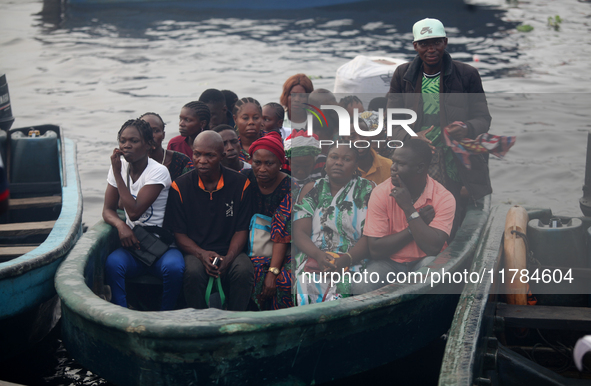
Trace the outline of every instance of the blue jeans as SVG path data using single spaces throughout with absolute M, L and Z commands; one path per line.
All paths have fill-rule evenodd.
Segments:
M 111 287 L 112 295 L 112 303 L 119 305 L 123 307 L 127 307 L 125 283 L 125 278 L 131 278 L 146 274 L 152 275 L 161 279 L 163 283 L 163 290 L 161 310 L 173 310 L 182 288 L 182 282 L 185 265 L 183 255 L 178 249 L 170 248 L 161 258 L 156 261 L 149 267 L 134 258 L 130 252 L 123 248 L 119 248 L 113 252 L 107 257 L 106 264 L 106 276 L 107 284 Z

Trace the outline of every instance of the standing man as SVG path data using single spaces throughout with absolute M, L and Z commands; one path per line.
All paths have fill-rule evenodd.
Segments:
M 427 256 L 434 256 L 444 249 L 452 228 L 455 210 L 455 201 L 451 193 L 428 175 L 427 171 L 431 160 L 431 152 L 429 146 L 423 141 L 416 139 L 407 140 L 403 147 L 396 150 L 392 158 L 391 178 L 383 182 L 373 190 L 369 202 L 363 234 L 368 237 L 369 252 L 371 258 L 367 266 L 368 278 L 374 272 L 378 273 L 380 279 L 375 282 L 354 283 L 352 289 L 353 294 L 365 293 L 382 287 L 388 284 L 388 274 L 413 271 L 421 259 Z
M 480 76 L 475 68 L 464 63 L 453 60 L 446 50 L 448 42 L 443 24 L 439 20 L 427 18 L 416 22 L 413 27 L 413 45 L 417 55 L 413 61 L 398 66 L 392 79 L 388 96 L 388 108 L 407 108 L 417 112 L 417 120 L 412 126 L 419 138 L 431 145 L 433 158 L 429 174 L 445 186 L 459 202 L 461 192 L 475 200 L 479 199 L 492 192 L 488 167 L 488 157 L 481 155 L 470 156 L 472 168 L 468 170 L 446 145 L 443 131 L 447 129 L 450 137 L 459 141 L 465 138 L 475 139 L 479 134 L 488 132 L 491 120 Z M 394 127 L 392 139 L 405 141 L 411 137 L 402 127 Z
M 251 214 L 251 196 L 248 179 L 243 175 L 222 166 L 221 161 L 224 156 L 224 145 L 220 134 L 213 131 L 204 131 L 198 135 L 193 144 L 193 161 L 196 169 L 181 176 L 171 186 L 165 217 L 165 224 L 174 234 L 178 248 L 184 253 L 185 269 L 183 280 L 184 294 L 188 306 L 199 309 L 206 308 L 205 295 L 209 277 L 221 277 L 222 288 L 227 297 L 227 310 L 240 311 L 246 310 L 254 286 L 254 268 L 250 259 L 243 251 L 248 237 Z M 221 263 L 219 267 L 213 264 L 215 257 L 221 257 Z

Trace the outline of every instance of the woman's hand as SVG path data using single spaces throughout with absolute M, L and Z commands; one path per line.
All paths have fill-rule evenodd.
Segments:
M 324 252 L 320 251 L 319 253 L 312 257 L 317 261 L 320 272 L 321 271 L 336 271 L 337 267 L 334 262 L 335 262 L 335 259 L 330 255 Z
M 266 273 L 265 279 L 263 285 L 262 291 L 259 297 L 262 300 L 272 297 L 276 294 L 276 282 L 277 276 L 271 272 L 270 271 Z
M 139 250 L 139 241 L 136 237 L 131 228 L 125 223 L 122 223 L 117 227 L 121 244 L 124 248 L 134 247 Z
M 115 148 L 110 158 L 111 158 L 111 163 L 113 170 L 114 175 L 120 175 L 121 173 L 121 158 L 120 158 L 123 154 L 121 150 L 117 148 Z

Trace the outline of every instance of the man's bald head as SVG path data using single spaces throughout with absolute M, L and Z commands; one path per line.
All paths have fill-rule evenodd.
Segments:
M 200 133 L 195 139 L 193 145 L 193 163 L 201 179 L 210 182 L 215 181 L 219 178 L 221 171 L 220 165 L 221 161 L 225 156 L 222 136 L 216 132 L 209 130 Z
M 213 150 L 217 152 L 222 156 L 224 152 L 223 140 L 219 133 L 210 130 L 206 130 L 197 135 L 194 141 L 193 146 L 193 150 L 207 148 Z

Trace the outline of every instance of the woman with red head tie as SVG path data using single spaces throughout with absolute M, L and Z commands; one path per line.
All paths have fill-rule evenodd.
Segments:
M 254 216 L 261 215 L 271 217 L 271 231 L 270 238 L 273 243 L 272 254 L 268 256 L 257 256 L 251 253 L 251 257 L 255 270 L 255 286 L 252 297 L 259 310 L 279 309 L 293 306 L 291 291 L 291 258 L 290 254 L 291 232 L 291 178 L 281 171 L 281 166 L 285 161 L 285 153 L 280 135 L 274 131 L 250 144 L 249 151 L 251 158 L 252 169 L 241 171 L 249 178 L 254 189 Z M 249 238 L 254 234 L 252 229 Z

